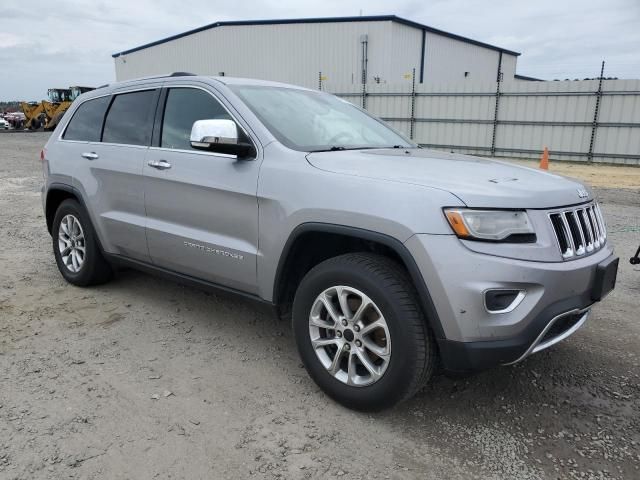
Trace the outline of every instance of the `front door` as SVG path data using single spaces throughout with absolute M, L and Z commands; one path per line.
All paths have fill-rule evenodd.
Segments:
M 147 241 L 152 262 L 157 266 L 186 275 L 250 293 L 256 293 L 256 263 L 258 231 L 257 183 L 260 163 L 256 160 L 238 160 L 235 156 L 208 152 L 193 149 L 190 144 L 191 127 L 196 120 L 226 118 L 235 120 L 211 92 L 197 87 L 175 87 L 166 89 L 166 95 L 160 98 L 164 103 L 161 120 L 155 124 L 159 127 L 157 146 L 150 148 L 144 167 L 144 185 L 147 220 Z

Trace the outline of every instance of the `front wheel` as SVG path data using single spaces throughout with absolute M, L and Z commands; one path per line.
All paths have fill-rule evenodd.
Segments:
M 404 269 L 388 257 L 366 253 L 353 253 L 329 259 L 314 267 L 303 279 L 296 293 L 293 309 L 293 328 L 299 352 L 306 369 L 317 384 L 330 396 L 345 406 L 360 410 L 382 410 L 410 397 L 429 380 L 436 364 L 436 350 L 433 337 L 417 301 L 417 294 Z

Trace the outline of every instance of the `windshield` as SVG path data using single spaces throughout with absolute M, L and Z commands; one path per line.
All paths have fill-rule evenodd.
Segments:
M 280 87 L 262 86 L 230 85 L 230 87 L 245 103 L 279 141 L 290 148 L 302 151 L 312 151 L 393 147 L 415 147 L 412 143 L 377 119 L 369 115 L 351 104 L 332 95 L 319 92 Z

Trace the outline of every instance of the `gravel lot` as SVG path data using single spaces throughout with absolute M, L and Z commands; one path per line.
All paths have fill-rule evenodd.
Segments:
M 636 188 L 598 188 L 612 239 L 621 258 L 617 289 L 596 309 L 586 326 L 567 341 L 516 366 L 499 368 L 460 381 L 439 376 L 414 399 L 386 413 L 370 415 L 351 412 L 328 400 L 310 380 L 298 360 L 289 326 L 260 307 L 229 295 L 208 294 L 133 271 L 121 272 L 113 282 L 98 288 L 80 289 L 64 283 L 55 266 L 40 204 L 41 171 L 38 158 L 48 133 L 0 133 L 0 384 L 0 479 L 74 478 L 360 478 L 433 479 L 640 478 L 640 269 L 627 262 L 640 241 L 640 191 Z M 621 178 L 640 174 L 640 169 L 621 168 Z M 584 174 L 602 178 L 595 166 Z

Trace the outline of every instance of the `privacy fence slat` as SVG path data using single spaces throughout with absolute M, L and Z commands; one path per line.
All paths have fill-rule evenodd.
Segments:
M 322 82 L 321 88 L 361 107 L 382 118 L 395 128 L 412 137 L 415 142 L 428 147 L 460 152 L 507 157 L 537 158 L 545 146 L 549 147 L 551 159 L 640 165 L 640 80 L 603 80 L 599 91 L 599 80 L 547 82 L 501 82 L 499 88 L 496 82 L 451 84 L 413 83 L 410 77 L 406 82 L 395 84 L 354 84 L 344 85 Z

